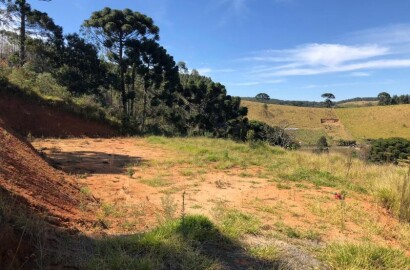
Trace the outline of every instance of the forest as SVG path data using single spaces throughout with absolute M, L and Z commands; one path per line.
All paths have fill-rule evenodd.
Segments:
M 54 20 L 46 13 L 31 8 L 30 4 L 25 0 L 11 1 L 2 0 L 4 7 L 2 14 L 4 28 L 0 33 L 1 75 L 5 81 L 23 89 L 33 89 L 44 98 L 55 98 L 99 111 L 98 118 L 105 118 L 117 123 L 123 134 L 159 134 L 171 136 L 204 135 L 245 141 L 248 133 L 255 125 L 247 123 L 247 108 L 240 106 L 241 98 L 228 95 L 225 86 L 199 74 L 194 68 L 190 71 L 183 61 L 176 63 L 174 59 L 160 43 L 160 30 L 151 17 L 129 9 L 119 10 L 108 8 L 93 12 L 77 33 L 63 34 L 63 28 L 55 24 Z M 280 138 L 276 141 L 268 140 L 273 144 L 284 146 L 293 144 L 289 135 L 284 139 L 284 132 L 280 132 Z M 260 135 L 254 138 L 267 139 Z M 259 122 L 258 126 L 266 125 Z

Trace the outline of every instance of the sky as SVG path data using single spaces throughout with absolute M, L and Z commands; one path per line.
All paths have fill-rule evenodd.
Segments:
M 321 93 L 332 92 L 338 100 L 357 97 L 374 97 L 383 90 L 393 94 L 410 94 L 410 1 L 405 0 L 148 0 L 54 0 L 47 2 L 30 0 L 31 5 L 35 8 L 48 13 L 59 25 L 63 26 L 65 33 L 78 32 L 83 21 L 90 17 L 91 13 L 107 6 L 116 9 L 128 8 L 145 14 L 151 17 L 160 29 L 160 43 L 176 61 L 185 61 L 190 70 L 197 69 L 199 73 L 225 85 L 230 95 L 251 97 L 261 92 L 267 93 L 272 98 L 291 100 L 321 100 Z

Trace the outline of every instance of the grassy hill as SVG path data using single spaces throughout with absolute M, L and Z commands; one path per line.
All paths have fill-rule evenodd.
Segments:
M 296 138 L 306 144 L 313 144 L 320 136 L 325 135 L 333 140 L 344 139 L 359 139 L 398 137 L 410 139 L 410 105 L 379 106 L 339 108 L 334 109 L 297 107 L 267 104 L 268 108 L 266 111 L 262 103 L 243 101 L 242 105 L 248 107 L 249 111 L 248 115 L 249 119 L 262 121 L 272 125 L 277 125 L 298 128 L 300 130 L 294 131 Z M 341 122 L 334 124 L 321 124 L 321 118 L 338 118 Z
M 315 144 L 318 139 L 322 136 L 326 136 L 330 139 L 336 140 L 343 139 L 352 139 L 351 135 L 345 128 L 342 123 L 326 124 L 321 123 L 321 118 L 338 118 L 334 111 L 326 108 L 316 108 L 302 107 L 288 106 L 268 104 L 266 109 L 262 103 L 247 101 L 242 101 L 242 105 L 248 107 L 249 110 L 248 115 L 249 119 L 261 121 L 269 124 L 270 125 L 294 128 L 298 128 L 298 130 L 291 131 L 302 144 Z
M 335 112 L 345 126 L 354 137 L 358 139 L 377 138 L 400 137 L 410 139 L 410 105 L 395 105 L 393 106 L 379 106 L 356 108 L 344 108 L 336 109 Z

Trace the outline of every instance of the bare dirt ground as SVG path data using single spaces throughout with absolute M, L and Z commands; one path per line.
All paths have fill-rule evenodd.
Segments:
M 189 164 L 182 164 L 174 161 L 181 154 L 156 144 L 150 144 L 146 139 L 126 138 L 115 138 L 111 139 L 55 139 L 37 140 L 32 144 L 50 159 L 54 166 L 74 175 L 84 192 L 93 196 L 101 202 L 103 208 L 96 214 L 96 218 L 102 221 L 105 233 L 118 234 L 144 231 L 157 226 L 161 216 L 169 212 L 173 205 L 166 199 L 171 197 L 177 210 L 177 214 L 181 214 L 182 204 L 182 195 L 185 191 L 185 214 L 204 214 L 218 221 L 215 208 L 222 205 L 257 216 L 263 224 L 262 228 L 268 235 L 275 236 L 279 234 L 291 235 L 293 230 L 307 240 L 307 245 L 314 247 L 324 242 L 361 240 L 365 238 L 392 246 L 401 246 L 396 242 L 394 231 L 398 223 L 382 208 L 377 205 L 370 196 L 361 194 L 350 194 L 344 205 L 334 198 L 334 192 L 339 191 L 331 188 L 316 188 L 308 183 L 290 188 L 281 188 L 268 177 L 261 173 L 262 168 L 254 167 L 245 170 L 235 169 L 219 170 L 211 167 L 198 169 Z M 377 233 L 381 229 L 385 233 Z

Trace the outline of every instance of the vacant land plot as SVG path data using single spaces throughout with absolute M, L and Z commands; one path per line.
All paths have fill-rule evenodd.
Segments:
M 240 239 L 262 257 L 277 256 L 278 252 L 290 253 L 291 258 L 298 257 L 297 252 L 329 261 L 338 259 L 337 248 L 331 245 L 326 249 L 322 244 L 338 243 L 343 248 L 355 248 L 346 243 L 352 243 L 365 252 L 377 252 L 377 248 L 386 248 L 395 252 L 410 254 L 410 226 L 400 223 L 378 204 L 377 197 L 373 196 L 381 185 L 397 181 L 404 175 L 404 170 L 393 166 L 373 166 L 355 160 L 349 172 L 345 170 L 346 158 L 339 155 L 320 156 L 307 153 L 290 152 L 260 144 L 255 145 L 239 144 L 229 141 L 200 138 L 180 139 L 168 139 L 160 137 L 151 137 L 144 139 L 125 138 L 121 139 L 58 139 L 36 140 L 33 145 L 40 150 L 58 167 L 76 176 L 84 194 L 98 198 L 102 204 L 97 215 L 106 233 L 112 234 L 141 232 L 155 227 L 164 220 L 190 214 L 200 214 L 210 217 L 222 233 L 232 239 Z M 343 201 L 336 199 L 334 193 L 347 192 L 347 198 Z M 405 258 L 402 265 L 408 266 Z M 294 247 L 297 251 L 292 253 Z

